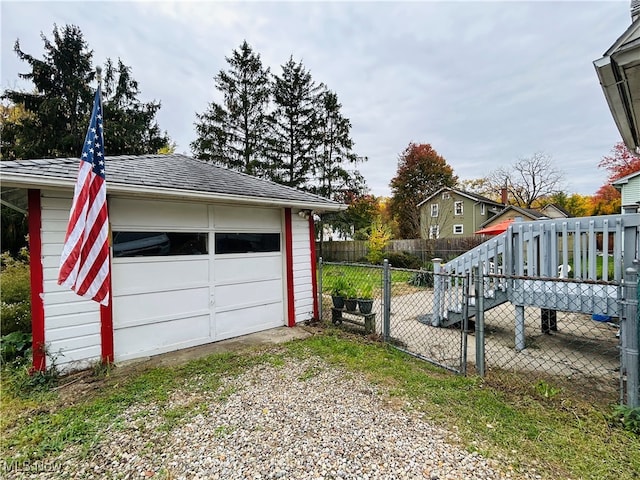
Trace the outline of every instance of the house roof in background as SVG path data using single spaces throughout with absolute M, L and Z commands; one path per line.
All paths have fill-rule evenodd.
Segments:
M 499 220 L 503 217 L 509 212 L 513 211 L 531 220 L 538 220 L 543 218 L 547 218 L 543 213 L 537 210 L 529 209 L 520 207 L 513 205 L 509 205 L 501 211 L 480 225 L 480 229 L 484 229 L 486 227 L 490 225 L 499 223 L 504 220 Z
M 610 184 L 619 190 L 621 189 L 622 185 L 626 184 L 632 179 L 640 175 L 640 171 L 636 171 L 638 172 L 635 172 L 620 178 L 612 182 Z
M 438 195 L 444 192 L 448 191 L 470 199 L 477 202 L 480 202 L 497 206 L 502 207 L 503 204 L 490 199 L 484 196 L 462 190 L 447 187 L 443 187 L 438 190 L 416 205 L 419 207 Z
M 137 195 L 235 201 L 246 203 L 278 205 L 332 211 L 344 209 L 344 205 L 322 197 L 224 168 L 181 154 L 164 155 L 116 156 L 106 158 L 107 193 L 125 193 Z M 0 162 L 0 173 L 3 185 L 16 186 L 25 188 L 67 187 L 74 188 L 80 160 L 76 158 L 47 159 L 4 161 Z

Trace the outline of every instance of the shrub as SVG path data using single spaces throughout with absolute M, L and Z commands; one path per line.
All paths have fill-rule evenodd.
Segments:
M 371 226 L 371 231 L 368 243 L 369 252 L 367 256 L 368 261 L 372 264 L 381 264 L 384 258 L 384 249 L 391 239 L 392 235 L 390 228 L 386 225 L 379 222 L 374 222 Z
M 397 268 L 418 269 L 423 265 L 420 258 L 414 255 L 410 254 L 406 252 L 389 252 L 386 256 L 389 262 L 392 266 Z
M 2 253 L 2 269 L 0 272 L 0 290 L 1 294 L 0 317 L 0 329 L 4 335 L 14 332 L 22 332 L 27 334 L 31 332 L 30 278 L 29 264 L 23 259 L 13 259 L 6 253 Z
M 433 273 L 429 271 L 421 271 L 413 274 L 408 283 L 411 285 L 419 287 L 429 287 L 429 288 L 433 287 L 434 282 L 433 281 Z
M 19 358 L 24 359 L 29 356 L 32 342 L 32 338 L 30 334 L 17 331 L 16 331 L 0 337 L 0 361 L 4 364 L 12 362 Z
M 622 426 L 626 430 L 636 435 L 640 436 L 640 407 L 631 408 L 623 405 L 620 405 L 615 407 L 613 416 Z

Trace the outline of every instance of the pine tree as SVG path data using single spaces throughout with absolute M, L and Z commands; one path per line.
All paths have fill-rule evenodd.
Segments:
M 41 34 L 45 51 L 43 58 L 39 59 L 22 51 L 17 40 L 14 49 L 18 57 L 29 64 L 32 72 L 19 74 L 20 78 L 31 81 L 35 88 L 29 91 L 6 90 L 1 97 L 10 103 L 3 108 L 12 114 L 2 116 L 2 159 L 57 157 L 75 157 L 80 155 L 95 92 L 90 84 L 97 78 L 92 63 L 93 54 L 84 40 L 79 27 L 70 24 L 60 29 L 54 25 L 52 42 Z M 104 94 L 105 130 L 105 142 L 108 155 L 153 153 L 171 142 L 166 134 L 161 134 L 155 117 L 160 107 L 160 102 L 141 103 L 137 98 L 139 94 L 138 84 L 131 76 L 130 69 L 119 60 L 116 68 L 107 58 Z
M 197 115 L 196 130 L 198 138 L 190 144 L 195 156 L 244 173 L 261 176 L 265 168 L 265 135 L 267 126 L 266 119 L 270 96 L 269 69 L 263 67 L 259 54 L 255 53 L 245 40 L 240 47 L 232 52 L 231 57 L 225 57 L 230 69 L 222 70 L 215 76 L 215 86 L 223 95 L 223 103 L 211 102 L 205 112 Z
M 127 66 L 119 59 L 116 67 L 109 58 L 105 67 L 105 85 L 103 98 L 105 117 L 105 142 L 109 155 L 118 155 L 122 154 L 135 155 L 149 153 L 157 153 L 170 147 L 172 143 L 166 132 L 162 133 L 155 117 L 161 106 L 160 102 L 152 102 L 144 103 L 137 99 L 140 93 L 138 83 L 131 75 L 131 68 Z
M 341 114 L 342 105 L 338 101 L 337 94 L 327 89 L 321 92 L 318 98 L 318 109 L 317 132 L 318 147 L 315 160 L 316 184 L 312 190 L 317 194 L 325 197 L 335 199 L 335 194 L 344 190 L 347 185 L 353 185 L 355 172 L 350 172 L 346 169 L 347 165 L 355 165 L 360 158 L 353 151 L 353 142 L 350 135 L 351 125 L 350 121 Z
M 53 35 L 53 42 L 41 33 L 45 51 L 43 59 L 38 59 L 31 55 L 22 51 L 19 41 L 15 42 L 14 50 L 20 60 L 27 62 L 31 68 L 31 72 L 19 74 L 20 78 L 31 81 L 35 87 L 35 91 L 6 90 L 1 97 L 15 105 L 20 105 L 31 114 L 23 117 L 20 125 L 13 125 L 13 139 L 3 137 L 3 158 L 32 158 L 78 156 L 81 151 L 87 119 L 90 113 L 93 97 L 90 84 L 95 78 L 95 73 L 92 68 L 92 55 L 78 27 L 69 24 L 59 30 L 54 24 Z
M 275 108 L 270 120 L 269 149 L 269 158 L 271 163 L 270 178 L 276 182 L 293 187 L 309 190 L 316 159 L 316 151 L 318 144 L 318 96 L 322 86 L 316 84 L 301 62 L 295 63 L 292 57 L 282 67 L 281 76 L 273 75 L 274 87 L 273 86 Z

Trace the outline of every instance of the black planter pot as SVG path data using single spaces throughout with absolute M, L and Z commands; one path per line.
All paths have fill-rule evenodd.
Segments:
M 358 307 L 361 313 L 366 314 L 367 314 L 371 313 L 373 304 L 373 300 L 371 299 L 358 299 Z
M 333 307 L 341 309 L 345 307 L 345 301 L 344 297 L 338 296 L 332 296 Z
M 357 307 L 358 303 L 357 299 L 345 299 L 344 303 L 347 311 L 355 311 Z

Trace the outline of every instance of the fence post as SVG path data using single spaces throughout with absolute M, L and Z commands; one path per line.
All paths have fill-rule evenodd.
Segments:
M 633 408 L 640 406 L 638 397 L 640 385 L 640 360 L 638 346 L 638 269 L 631 267 L 625 269 L 623 311 L 624 315 L 621 319 L 621 328 L 623 372 L 626 376 L 626 406 Z
M 484 326 L 484 280 L 479 266 L 474 266 L 473 269 L 475 289 L 475 303 L 476 307 L 475 324 L 476 354 L 476 368 L 478 376 L 485 377 L 485 349 Z
M 384 259 L 383 264 L 383 338 L 385 342 L 388 342 L 390 338 L 390 320 L 391 310 L 390 306 L 391 298 L 391 281 L 390 268 L 388 259 Z
M 431 320 L 432 326 L 436 327 L 440 325 L 442 318 L 442 312 L 443 310 L 442 305 L 444 294 L 443 288 L 444 286 L 443 280 L 440 274 L 441 272 L 441 266 L 442 258 L 435 258 L 432 259 L 434 274 L 434 311 Z
M 323 304 L 322 300 L 323 300 L 322 294 L 323 290 L 323 259 L 320 255 L 318 262 L 318 278 L 317 280 L 318 290 L 316 294 L 318 298 L 318 309 L 319 321 L 322 322 L 323 316 Z

